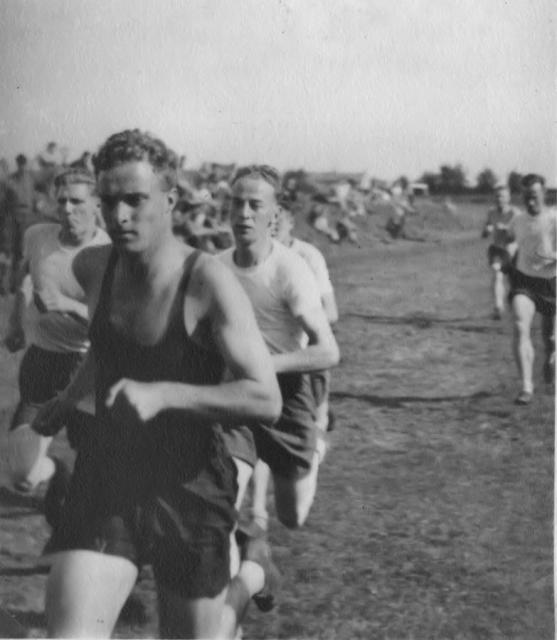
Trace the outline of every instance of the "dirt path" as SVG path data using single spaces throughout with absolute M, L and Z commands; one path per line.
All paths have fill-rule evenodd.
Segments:
M 484 243 L 470 237 L 448 244 L 402 243 L 396 246 L 332 253 L 331 266 L 342 316 L 337 332 L 343 358 L 333 377 L 332 403 L 338 418 L 330 452 L 322 469 L 317 499 L 306 528 L 292 533 L 275 524 L 272 531 L 275 555 L 285 577 L 278 610 L 267 615 L 251 613 L 244 630 L 246 638 L 393 639 L 492 639 L 552 638 L 553 395 L 540 384 L 535 405 L 520 409 L 511 404 L 518 385 L 510 351 L 510 321 L 491 322 Z M 46 537 L 45 526 L 29 505 L 9 503 L 5 494 L 0 496 L 0 598 L 4 606 L 37 635 L 44 633 L 42 606 L 43 575 L 25 574 Z M 16 359 L 1 352 L 0 408 L 8 408 L 13 399 Z M 144 626 L 120 625 L 120 637 L 148 637 L 154 633 L 155 618 Z M 152 615 L 151 581 L 147 575 L 140 591 Z

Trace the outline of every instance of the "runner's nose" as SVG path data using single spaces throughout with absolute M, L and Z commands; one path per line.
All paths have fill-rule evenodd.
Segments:
M 129 212 L 129 207 L 125 202 L 119 201 L 115 206 L 113 212 L 113 218 L 118 224 L 122 224 L 129 221 L 130 217 Z

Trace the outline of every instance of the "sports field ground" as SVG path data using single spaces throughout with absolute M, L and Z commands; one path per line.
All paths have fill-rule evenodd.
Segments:
M 317 498 L 305 529 L 292 533 L 274 521 L 271 533 L 275 558 L 284 576 L 277 609 L 265 615 L 252 610 L 244 627 L 244 638 L 313 638 L 323 640 L 443 640 L 545 640 L 553 637 L 553 512 L 554 396 L 541 380 L 541 357 L 536 361 L 536 402 L 525 408 L 512 404 L 519 386 L 511 352 L 511 321 L 508 315 L 501 322 L 491 321 L 485 241 L 479 240 L 480 212 L 469 208 L 457 215 L 467 216 L 445 234 L 441 224 L 434 234 L 425 234 L 422 242 L 402 241 L 390 244 L 372 240 L 363 230 L 360 247 L 326 247 L 341 314 L 336 333 L 343 359 L 333 375 L 331 403 L 338 420 L 322 470 Z M 46 577 L 32 568 L 47 538 L 48 529 L 32 500 L 18 498 L 4 489 L 0 493 L 0 603 L 37 637 L 44 635 L 43 592 Z M 0 349 L 0 433 L 4 435 L 15 400 L 18 356 Z M 120 621 L 117 637 L 153 637 L 156 633 L 152 576 L 147 571 L 137 589 L 148 610 L 146 621 Z M 5 328 L 8 301 L 0 300 L 0 330 Z M 63 434 L 54 443 L 59 454 L 69 455 Z M 541 354 L 540 331 L 536 323 L 535 343 Z

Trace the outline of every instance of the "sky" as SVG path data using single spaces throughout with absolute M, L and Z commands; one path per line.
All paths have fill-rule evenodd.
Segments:
M 266 162 L 282 169 L 303 167 L 309 170 L 369 171 L 374 176 L 391 179 L 403 174 L 413 179 L 446 163 L 464 165 L 472 184 L 478 172 L 488 166 L 503 178 L 510 170 L 542 172 L 551 184 L 557 184 L 556 13 L 553 0 L 233 0 L 0 0 L 0 155 L 11 159 L 20 151 L 33 156 L 51 140 L 69 147 L 71 160 L 86 149 L 95 151 L 110 133 L 136 127 L 156 133 L 194 166 L 203 160 L 221 162 Z

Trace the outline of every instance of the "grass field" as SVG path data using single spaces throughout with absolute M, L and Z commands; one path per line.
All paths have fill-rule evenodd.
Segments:
M 485 261 L 485 243 L 478 240 L 481 208 L 463 203 L 458 224 L 444 233 L 442 224 L 425 242 L 399 242 L 387 246 L 370 238 L 373 221 L 366 221 L 359 247 L 325 246 L 342 315 L 336 333 L 343 359 L 333 376 L 332 405 L 339 420 L 321 474 L 317 499 L 305 529 L 291 533 L 274 521 L 271 534 L 276 561 L 284 575 L 278 608 L 267 615 L 252 610 L 244 627 L 244 638 L 314 638 L 322 640 L 553 639 L 553 520 L 554 396 L 541 382 L 541 357 L 536 364 L 536 403 L 520 408 L 511 403 L 519 387 L 510 349 L 511 325 L 508 315 L 500 323 L 490 320 L 489 275 Z M 6 491 L 0 495 L 0 603 L 36 636 L 44 635 L 43 592 L 45 577 L 30 570 L 47 537 L 47 527 L 31 503 L 12 499 Z M 0 351 L 0 405 L 3 431 L 16 398 L 17 356 Z M 118 637 L 152 637 L 156 632 L 152 581 L 148 572 L 137 589 L 148 608 L 148 619 L 144 625 L 119 624 Z M 4 328 L 7 309 L 5 300 L 0 303 L 0 322 Z M 55 444 L 59 452 L 67 451 L 63 436 Z M 541 354 L 539 326 L 535 327 L 535 343 Z

